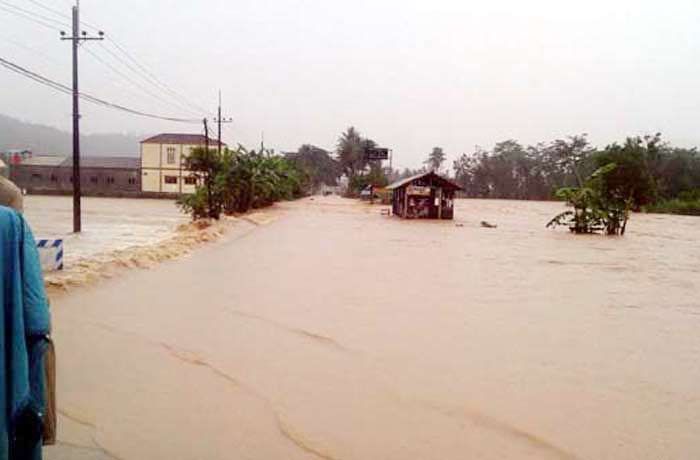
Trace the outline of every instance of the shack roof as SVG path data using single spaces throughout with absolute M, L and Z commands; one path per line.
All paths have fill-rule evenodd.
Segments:
M 428 179 L 429 177 L 433 181 L 438 183 L 444 188 L 459 190 L 463 189 L 460 186 L 449 180 L 444 178 L 433 171 L 429 171 L 431 172 L 422 173 L 397 181 L 393 183 L 386 187 L 389 190 L 393 190 L 401 188 L 410 184 L 415 181 L 422 179 Z
M 140 143 L 156 144 L 195 145 L 205 145 L 206 141 L 206 137 L 201 134 L 166 133 L 162 133 L 144 140 Z M 211 146 L 218 145 L 218 140 L 211 138 L 209 140 Z M 221 145 L 226 145 L 223 141 Z

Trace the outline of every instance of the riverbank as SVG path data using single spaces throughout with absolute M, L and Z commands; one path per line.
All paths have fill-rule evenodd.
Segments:
M 381 215 L 381 209 L 350 200 L 316 197 L 279 205 L 278 219 L 245 232 L 229 231 L 223 238 L 182 258 L 144 270 L 134 270 L 56 299 L 52 306 L 58 351 L 59 446 L 47 449 L 47 458 L 152 459 L 329 459 L 342 460 L 385 459 L 588 459 L 645 460 L 700 457 L 700 442 L 694 432 L 700 421 L 697 393 L 700 315 L 699 292 L 700 241 L 694 218 L 636 214 L 624 238 L 573 235 L 543 228 L 548 218 L 562 208 L 558 203 L 457 200 L 455 222 L 408 221 Z M 481 228 L 481 219 L 498 224 L 496 229 Z

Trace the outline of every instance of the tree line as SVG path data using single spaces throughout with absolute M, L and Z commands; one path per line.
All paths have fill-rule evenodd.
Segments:
M 583 180 L 604 164 L 615 161 L 624 163 L 624 171 L 637 179 L 635 202 L 638 207 L 677 198 L 700 189 L 700 156 L 696 149 L 676 148 L 663 141 L 660 135 L 627 138 L 623 143 L 614 143 L 601 149 L 592 147 L 585 134 L 526 147 L 514 140 L 499 142 L 491 151 L 478 149 L 471 155 L 462 155 L 453 163 L 454 180 L 463 187 L 466 196 L 484 198 L 530 199 L 551 199 L 556 197 L 557 190 L 564 187 L 581 186 Z
M 340 134 L 334 152 L 306 143 L 295 151 L 279 155 L 267 150 L 226 149 L 220 154 L 215 150 L 196 149 L 187 160 L 186 168 L 192 170 L 199 183 L 195 193 L 180 200 L 181 208 L 197 217 L 217 217 L 222 213 L 242 212 L 281 200 L 295 198 L 317 192 L 323 185 L 336 186 L 341 175 L 347 178 L 347 193 L 353 196 L 367 186 L 383 187 L 391 182 L 423 172 L 433 170 L 449 177 L 463 188 L 464 197 L 533 200 L 574 200 L 571 190 L 604 187 L 610 190 L 625 186 L 626 200 L 631 209 L 700 215 L 700 155 L 696 149 L 677 148 L 663 141 L 660 135 L 627 138 L 623 143 L 614 143 L 603 148 L 594 148 L 584 134 L 526 146 L 515 140 L 500 141 L 490 150 L 478 148 L 471 154 L 463 154 L 453 162 L 452 168 L 445 167 L 447 157 L 442 147 L 434 147 L 427 155 L 422 168 L 399 171 L 384 167 L 381 161 L 369 161 L 365 155 L 366 149 L 378 147 L 375 141 L 362 135 L 356 128 L 350 127 Z M 600 170 L 609 164 L 616 164 L 614 169 Z
M 392 177 L 387 168 L 383 167 L 382 162 L 378 160 L 369 160 L 366 155 L 366 151 L 379 146 L 374 140 L 363 136 L 355 127 L 348 127 L 339 137 L 335 150 L 331 151 L 315 146 L 307 144 L 303 145 L 295 152 L 286 153 L 285 157 L 296 164 L 308 174 L 310 187 L 313 191 L 323 185 L 334 186 L 338 184 L 338 179 L 343 175 L 347 180 L 347 192 L 351 197 L 369 185 L 380 187 L 386 186 Z

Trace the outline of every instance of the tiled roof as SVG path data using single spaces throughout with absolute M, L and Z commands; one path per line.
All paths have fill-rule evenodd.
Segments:
M 80 163 L 81 168 L 100 168 L 123 169 L 139 169 L 141 166 L 141 162 L 140 158 L 136 157 L 110 156 L 103 157 L 99 156 L 81 156 Z M 73 164 L 72 157 L 67 157 L 61 165 L 63 167 L 72 167 Z
M 143 140 L 141 143 L 158 144 L 173 144 L 196 145 L 204 145 L 206 141 L 205 136 L 200 134 L 190 134 L 168 133 L 163 133 Z M 218 145 L 218 140 L 211 138 L 209 140 L 211 146 Z M 224 142 L 222 145 L 226 145 Z

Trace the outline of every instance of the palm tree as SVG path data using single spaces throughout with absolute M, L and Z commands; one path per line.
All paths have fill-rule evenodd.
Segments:
M 350 178 L 356 176 L 366 165 L 366 161 L 364 153 L 364 149 L 363 140 L 360 134 L 355 128 L 351 126 L 340 136 L 337 147 L 338 161 L 343 172 Z
M 439 171 L 442 165 L 446 159 L 446 155 L 441 147 L 434 147 L 429 155 L 428 159 L 424 162 L 431 170 L 435 171 Z

